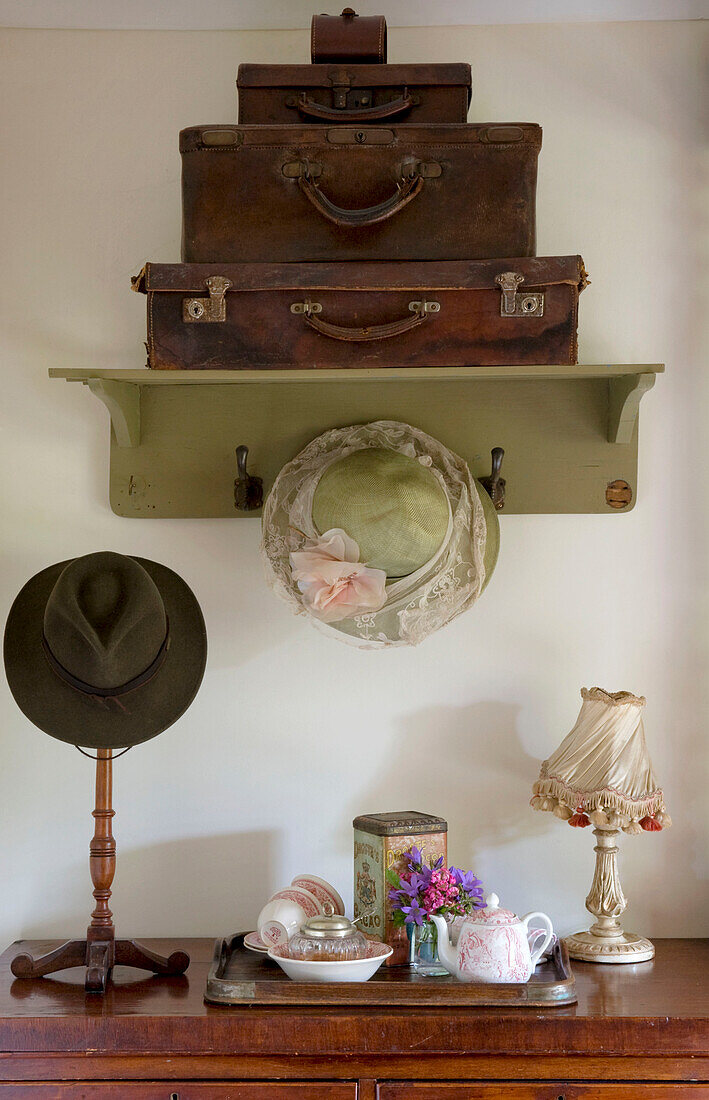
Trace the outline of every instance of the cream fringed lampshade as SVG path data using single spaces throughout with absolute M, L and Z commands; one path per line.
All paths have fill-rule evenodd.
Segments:
M 583 702 L 576 724 L 555 752 L 541 766 L 540 778 L 534 785 L 532 803 L 534 809 L 551 811 L 574 826 L 611 826 L 627 833 L 639 833 L 643 830 L 656 831 L 672 824 L 665 808 L 662 790 L 657 786 L 646 744 L 642 718 L 645 699 L 626 692 L 609 693 L 598 687 L 580 690 Z
M 582 707 L 575 725 L 556 751 L 542 763 L 539 780 L 534 784 L 531 804 L 535 810 L 550 811 L 574 827 L 594 826 L 596 861 L 594 878 L 585 906 L 597 918 L 590 930 L 567 937 L 566 943 L 570 956 L 596 962 L 641 962 L 654 957 L 654 947 L 650 941 L 633 933 L 625 933 L 618 919 L 627 905 L 618 877 L 616 836 L 620 830 L 630 834 L 658 831 L 671 825 L 661 790 L 657 785 L 646 745 L 642 717 L 645 699 L 626 692 L 610 693 L 596 687 L 582 690 Z

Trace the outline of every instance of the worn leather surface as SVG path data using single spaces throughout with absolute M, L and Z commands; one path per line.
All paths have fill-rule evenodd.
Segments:
M 580 256 L 543 258 L 520 258 L 478 262 L 283 264 L 148 264 L 133 285 L 148 296 L 148 366 L 157 369 L 321 368 L 453 365 L 540 364 L 575 364 L 578 296 L 586 281 Z M 183 302 L 186 297 L 205 294 L 205 279 L 218 274 L 230 280 L 224 322 L 188 324 L 183 321 Z M 545 296 L 543 317 L 501 317 L 501 292 L 494 277 L 511 269 L 525 276 L 519 291 L 544 290 Z M 408 304 L 421 300 L 438 302 L 441 309 L 407 331 L 379 339 L 361 339 L 357 333 L 378 326 L 392 327 L 413 316 Z M 322 310 L 313 317 L 339 328 L 354 330 L 353 339 L 327 336 L 310 326 L 305 315 L 291 313 L 292 303 L 317 302 Z
M 194 127 L 181 132 L 184 262 L 256 262 L 472 259 L 534 255 L 537 160 L 541 142 L 541 127 L 528 123 L 347 127 L 308 125 Z M 424 164 L 426 179 L 415 198 L 387 219 L 372 225 L 347 226 L 328 220 L 308 197 L 297 176 L 305 164 L 326 202 L 350 212 L 378 206 L 394 196 L 402 177 Z
M 327 112 L 330 117 L 321 121 L 323 125 L 352 122 L 354 114 L 365 125 L 374 112 L 389 111 L 387 118 L 397 122 L 457 123 L 466 121 L 471 95 L 471 68 L 466 64 L 362 65 L 358 64 L 276 65 L 242 64 L 238 68 L 239 123 L 272 125 L 320 121 L 314 113 L 313 105 Z
M 382 63 L 386 61 L 387 51 L 387 31 L 385 18 L 381 16 L 364 16 L 356 14 L 351 8 L 345 8 L 341 15 L 314 14 L 311 23 L 311 58 L 313 63 L 350 60 L 354 61 Z

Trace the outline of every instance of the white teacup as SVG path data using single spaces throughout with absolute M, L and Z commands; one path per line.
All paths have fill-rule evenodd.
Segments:
M 285 899 L 296 903 L 302 908 L 308 918 L 317 916 L 322 914 L 324 910 L 322 905 L 317 897 L 307 889 L 297 886 L 291 885 L 280 890 L 273 894 L 269 900 L 274 901 L 274 900 Z
M 263 908 L 258 916 L 257 929 L 262 941 L 268 946 L 274 946 L 287 942 L 294 933 L 298 931 L 307 918 L 304 909 L 294 901 L 283 898 L 277 898 L 268 902 Z

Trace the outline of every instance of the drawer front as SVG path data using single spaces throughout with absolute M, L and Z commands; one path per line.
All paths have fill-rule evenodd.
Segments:
M 504 1083 L 474 1084 L 437 1082 L 424 1083 L 386 1082 L 379 1085 L 377 1100 L 642 1100 L 709 1100 L 709 1084 L 607 1084 L 583 1083 L 566 1085 L 562 1082 L 544 1084 Z
M 231 1083 L 207 1082 L 142 1082 L 97 1082 L 0 1084 L 0 1100 L 356 1100 L 357 1087 L 355 1082 L 235 1082 Z

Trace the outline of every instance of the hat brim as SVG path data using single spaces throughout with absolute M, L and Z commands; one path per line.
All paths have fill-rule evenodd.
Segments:
M 47 734 L 64 742 L 89 748 L 125 748 L 147 741 L 172 725 L 190 706 L 200 686 L 206 665 L 207 645 L 205 624 L 199 604 L 186 582 L 168 567 L 153 561 L 133 556 L 152 578 L 162 597 L 169 624 L 169 646 L 164 662 L 150 681 L 119 698 L 121 706 L 86 696 L 62 681 L 50 667 L 42 647 L 44 611 L 50 594 L 60 574 L 72 559 L 52 565 L 31 578 L 16 597 L 7 620 L 4 643 L 4 662 L 10 689 L 19 707 L 28 719 Z

